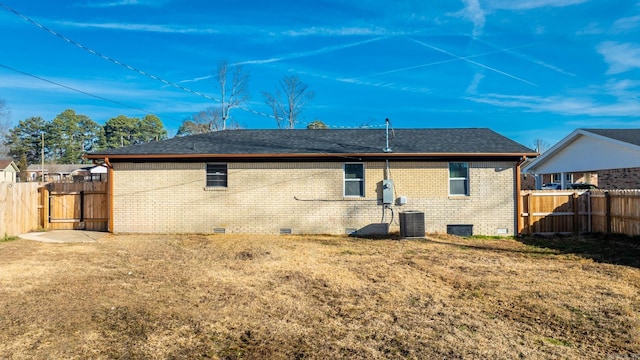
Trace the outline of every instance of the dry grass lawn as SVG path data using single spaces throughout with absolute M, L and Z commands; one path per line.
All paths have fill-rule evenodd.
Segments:
M 625 253 L 636 251 L 633 257 L 621 263 L 585 252 L 556 245 L 578 240 L 567 238 L 554 243 L 548 241 L 500 239 L 466 239 L 442 236 L 426 240 L 374 240 L 321 236 L 219 236 L 107 235 L 96 243 L 74 244 L 54 244 L 17 240 L 0 243 L 0 359 L 60 358 L 123 359 L 326 359 L 435 358 L 548 359 L 640 359 L 640 263 L 638 246 L 628 244 Z

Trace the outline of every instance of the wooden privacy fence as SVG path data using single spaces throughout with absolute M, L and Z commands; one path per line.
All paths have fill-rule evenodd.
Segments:
M 564 191 L 543 190 L 539 191 L 522 191 L 521 196 L 521 207 L 522 211 L 519 218 L 521 233 L 526 234 L 581 233 L 590 232 L 596 232 L 610 234 L 614 233 L 632 236 L 640 235 L 640 190 L 612 190 Z
M 51 183 L 42 188 L 42 206 L 45 210 L 45 214 L 43 228 L 52 230 L 61 229 L 80 229 L 96 231 L 108 231 L 109 212 L 108 207 L 108 182 L 80 182 L 78 183 Z
M 37 183 L 16 183 L 0 182 L 0 237 L 7 236 L 15 236 L 24 233 L 37 230 L 40 226 L 41 215 L 41 211 L 39 207 L 40 201 Z

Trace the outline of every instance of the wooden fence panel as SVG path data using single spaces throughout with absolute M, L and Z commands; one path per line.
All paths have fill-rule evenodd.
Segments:
M 40 226 L 41 211 L 40 206 L 38 188 L 38 183 L 14 183 L 2 182 L 0 185 L 0 236 L 15 236 L 24 233 L 37 230 Z
M 607 195 L 603 192 L 598 192 L 590 191 L 590 217 L 591 227 L 589 231 L 599 233 L 607 233 Z
M 522 192 L 523 213 L 519 215 L 523 218 L 522 222 L 523 226 L 522 232 L 528 234 L 533 234 L 574 233 L 587 231 L 588 223 L 588 198 L 584 196 L 585 192 L 571 191 L 556 191 L 547 190 L 543 191 L 526 191 Z
M 93 192 L 84 192 L 85 197 L 83 202 L 84 210 L 84 215 L 85 229 L 93 231 L 108 231 L 108 223 L 109 217 L 107 191 L 95 191 Z
M 49 201 L 47 225 L 47 229 L 82 229 L 96 231 L 108 231 L 108 207 L 107 182 L 87 182 L 85 183 L 51 183 L 47 185 L 49 196 Z
M 610 219 L 610 232 L 613 233 L 626 234 L 632 236 L 640 235 L 640 191 L 632 190 L 624 190 L 620 191 L 609 191 L 610 201 L 609 217 Z
M 543 191 L 523 191 L 521 195 L 522 212 L 520 222 L 522 226 L 522 233 L 527 234 L 574 233 L 597 232 L 609 234 L 613 233 L 634 236 L 640 235 L 640 190 L 619 190 L 559 191 L 541 190 Z
M 49 229 L 53 230 L 70 229 L 80 229 L 81 213 L 81 202 L 80 193 L 49 192 Z

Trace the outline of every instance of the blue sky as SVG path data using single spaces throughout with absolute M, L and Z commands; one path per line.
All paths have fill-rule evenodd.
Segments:
M 220 60 L 242 65 L 250 74 L 250 101 L 244 106 L 251 111 L 236 109 L 230 115 L 245 128 L 275 128 L 275 121 L 258 113 L 269 113 L 261 92 L 273 90 L 284 75 L 297 75 L 317 95 L 306 107 L 299 128 L 318 118 L 332 127 L 382 126 L 388 117 L 393 127 L 488 127 L 527 146 L 542 138 L 550 146 L 577 128 L 638 128 L 640 124 L 640 0 L 461 0 L 431 1 L 327 0 L 301 1 L 56 0 L 0 0 L 0 31 L 3 35 L 0 57 L 0 98 L 7 103 L 13 123 L 34 115 L 49 120 L 69 107 L 101 123 L 120 114 L 141 117 L 148 113 L 157 114 L 173 135 L 184 118 L 217 103 L 210 99 L 220 96 L 212 76 Z M 199 96 L 140 74 L 74 45 L 61 37 L 149 74 L 206 96 Z M 61 36 L 55 35 L 33 24 L 38 23 Z

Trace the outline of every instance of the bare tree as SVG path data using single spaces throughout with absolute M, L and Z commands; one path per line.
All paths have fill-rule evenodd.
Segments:
M 280 82 L 278 87 L 274 93 L 262 92 L 266 103 L 271 108 L 278 127 L 283 128 L 293 129 L 306 103 L 314 97 L 314 92 L 308 89 L 308 85 L 304 83 L 296 76 L 285 76 Z
M 230 71 L 227 61 L 222 61 L 218 64 L 217 75 L 217 80 L 221 96 L 221 103 L 218 109 L 221 122 L 221 130 L 227 129 L 227 122 L 230 117 L 230 113 L 232 109 L 242 106 L 249 98 L 248 86 L 249 78 L 249 74 L 243 70 L 241 66 L 233 66 L 233 69 Z M 231 71 L 231 80 L 229 77 Z
M 537 152 L 541 154 L 547 150 L 550 146 L 548 142 L 543 139 L 539 138 L 534 140 L 534 148 L 536 151 Z
M 207 109 L 194 114 L 188 119 L 184 120 L 177 133 L 177 136 L 182 136 L 199 134 L 222 130 L 225 128 L 222 120 L 221 109 L 218 107 L 209 107 Z M 225 127 L 231 129 L 236 129 L 240 128 L 239 124 L 233 120 L 229 120 L 229 124 Z

